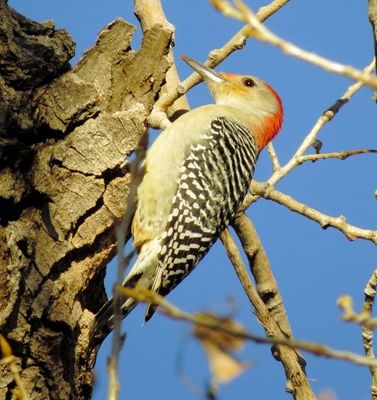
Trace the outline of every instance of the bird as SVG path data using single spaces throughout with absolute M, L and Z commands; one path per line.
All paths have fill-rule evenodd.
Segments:
M 182 56 L 183 60 L 204 79 L 216 103 L 204 105 L 183 114 L 165 129 L 157 138 L 147 152 L 142 168 L 142 179 L 137 189 L 135 211 L 131 228 L 135 248 L 138 253 L 137 259 L 123 282 L 123 286 L 133 288 L 139 285 L 163 296 L 167 295 L 190 273 L 207 253 L 226 227 L 232 222 L 249 189 L 258 156 L 265 146 L 278 134 L 283 122 L 283 107 L 280 97 L 271 86 L 259 78 L 252 76 L 218 72 L 186 56 Z M 110 298 L 95 316 L 94 335 L 107 335 L 113 327 L 113 302 Z M 132 298 L 123 298 L 121 307 L 122 317 L 126 317 L 138 303 Z M 156 305 L 148 304 L 145 314 L 145 321 L 149 320 L 156 310 Z

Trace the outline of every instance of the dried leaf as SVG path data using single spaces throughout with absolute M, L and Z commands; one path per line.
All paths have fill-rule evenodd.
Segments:
M 233 356 L 228 352 L 224 351 L 219 347 L 215 344 L 209 341 L 201 341 L 202 344 L 206 352 L 209 362 L 211 370 L 211 374 L 215 381 L 219 383 L 226 383 L 237 377 L 239 375 L 246 369 L 250 366 L 250 363 L 240 362 Z
M 233 351 L 239 351 L 243 348 L 245 340 L 244 339 L 230 333 L 219 330 L 212 329 L 198 324 L 194 326 L 193 335 L 198 338 L 203 346 L 208 358 L 213 379 L 219 383 L 226 383 L 235 378 L 251 365 L 248 363 L 240 362 L 230 353 Z M 219 318 L 209 314 L 199 314 L 200 319 L 208 319 L 215 320 L 219 327 L 225 328 L 232 331 L 240 333 L 244 333 L 245 329 L 238 323 L 228 318 Z
M 200 340 L 208 340 L 216 344 L 225 350 L 232 351 L 240 351 L 243 346 L 245 341 L 244 339 L 230 333 L 225 332 L 221 330 L 215 330 L 211 328 L 201 325 L 196 324 L 194 327 L 194 331 L 193 334 Z M 205 320 L 211 320 L 218 324 L 219 327 L 224 328 L 230 331 L 240 333 L 247 333 L 243 326 L 233 320 L 229 318 L 220 318 L 208 313 L 203 313 L 201 314 L 197 314 L 197 318 L 198 317 Z

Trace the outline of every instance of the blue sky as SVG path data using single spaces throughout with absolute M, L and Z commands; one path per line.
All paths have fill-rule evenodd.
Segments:
M 350 242 L 339 232 L 331 228 L 324 231 L 317 224 L 270 201 L 261 200 L 247 211 L 256 226 L 268 255 L 286 306 L 295 337 L 326 344 L 341 349 L 363 353 L 360 328 L 340 321 L 336 300 L 343 293 L 351 294 L 357 310 L 361 307 L 365 285 L 376 266 L 376 246 L 364 240 Z M 177 361 L 181 360 L 185 370 L 199 386 L 205 386 L 209 375 L 206 360 L 200 347 L 189 338 L 190 326 L 158 314 L 142 328 L 143 308 L 139 307 L 123 324 L 128 336 L 121 358 L 120 378 L 122 385 L 121 398 L 155 399 L 166 398 L 192 399 L 196 397 L 177 377 Z M 267 45 L 249 40 L 246 48 L 233 54 L 217 68 L 222 71 L 260 76 L 274 87 L 282 97 L 285 111 L 284 129 L 274 143 L 282 164 L 288 160 L 321 113 L 343 93 L 351 81 L 286 56 Z M 287 40 L 332 59 L 361 68 L 370 63 L 373 50 L 370 26 L 367 17 L 367 2 L 304 0 L 291 2 L 266 23 L 270 29 Z M 345 215 L 350 223 L 366 228 L 377 229 L 377 202 L 373 192 L 377 189 L 377 155 L 362 155 L 342 161 L 329 160 L 303 164 L 277 185 L 278 189 L 331 216 Z M 250 307 L 220 244 L 216 244 L 194 272 L 169 297 L 170 301 L 189 311 L 211 310 L 219 313 L 230 310 L 227 299 L 233 298 L 237 305 L 236 318 L 254 333 L 264 333 L 250 311 Z M 130 0 L 88 1 L 9 0 L 9 5 L 35 21 L 55 20 L 57 28 L 66 28 L 77 44 L 75 62 L 95 41 L 99 30 L 116 17 L 121 17 L 137 25 Z M 176 27 L 175 55 L 186 54 L 200 61 L 204 60 L 210 50 L 220 47 L 242 26 L 239 22 L 227 19 L 214 11 L 206 0 L 197 0 L 190 2 L 167 0 L 162 2 L 168 18 Z M 377 120 L 376 105 L 371 101 L 372 91 L 364 87 L 322 131 L 319 138 L 323 143 L 323 152 L 376 147 Z M 268 346 L 249 343 L 239 358 L 252 361 L 253 367 L 227 386 L 222 387 L 218 399 L 290 399 L 284 391 L 284 373 L 281 365 L 272 359 Z M 304 353 L 308 364 L 307 370 L 313 390 L 317 393 L 331 389 L 341 400 L 363 400 L 369 398 L 370 377 L 368 369 L 343 362 L 318 358 Z M 96 366 L 97 382 L 93 399 L 104 399 L 106 392 L 106 360 L 111 342 L 107 340 L 101 350 Z M 199 85 L 187 95 L 192 108 L 212 102 L 204 85 Z M 259 180 L 266 180 L 271 175 L 271 161 L 265 152 L 260 157 L 255 177 Z M 190 69 L 177 56 L 177 66 L 182 79 L 188 76 Z M 110 263 L 107 281 L 110 289 L 116 263 Z M 266 2 L 247 1 L 255 10 Z M 136 33 L 134 48 L 139 46 L 141 33 Z

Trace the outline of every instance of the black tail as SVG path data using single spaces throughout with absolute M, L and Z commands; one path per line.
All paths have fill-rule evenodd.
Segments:
M 95 343 L 102 342 L 113 329 L 114 311 L 114 303 L 111 297 L 102 307 L 97 313 L 95 317 L 93 328 L 91 335 L 91 340 Z M 123 304 L 121 305 L 122 319 L 123 319 L 134 309 L 137 304 L 134 300 L 130 299 L 126 300 L 122 299 Z

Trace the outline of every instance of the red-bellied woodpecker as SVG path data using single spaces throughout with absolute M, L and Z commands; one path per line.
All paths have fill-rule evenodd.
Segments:
M 143 167 L 144 175 L 137 191 L 137 204 L 132 226 L 134 244 L 139 254 L 135 263 L 124 281 L 126 287 L 141 285 L 165 296 L 183 280 L 206 254 L 224 229 L 231 221 L 247 194 L 259 152 L 276 136 L 282 124 L 283 112 L 280 98 L 270 86 L 256 77 L 222 73 L 218 73 L 187 57 L 182 58 L 205 80 L 217 104 L 205 105 L 184 114 L 162 132 L 148 151 Z M 96 316 L 95 332 L 103 331 L 107 332 L 111 329 L 113 312 L 111 300 L 103 306 Z M 124 299 L 122 307 L 124 317 L 136 306 L 134 299 Z M 146 321 L 154 314 L 155 306 L 148 306 L 145 317 Z

